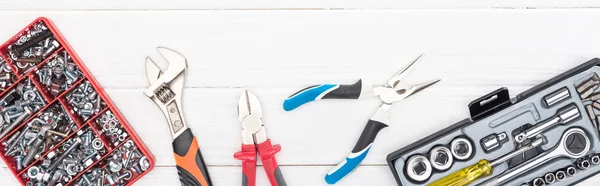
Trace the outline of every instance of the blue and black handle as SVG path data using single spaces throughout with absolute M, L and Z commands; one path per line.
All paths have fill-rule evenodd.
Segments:
M 321 99 L 358 99 L 361 95 L 363 85 L 362 80 L 359 80 L 355 83 L 350 85 L 328 84 L 324 84 L 311 86 L 301 90 L 295 93 L 289 97 L 284 101 L 283 107 L 285 111 L 290 111 L 300 106 L 309 102 Z
M 388 126 L 388 125 L 382 122 L 372 119 L 370 119 L 367 124 L 363 130 L 361 135 L 359 139 L 350 154 L 346 157 L 344 161 L 340 163 L 340 164 L 329 172 L 325 177 L 325 181 L 329 184 L 334 184 L 336 183 L 356 169 L 365 158 L 370 150 L 374 141 L 380 130 Z

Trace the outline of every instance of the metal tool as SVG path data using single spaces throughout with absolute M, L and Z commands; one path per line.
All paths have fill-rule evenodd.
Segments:
M 596 154 L 590 157 L 590 162 L 594 165 L 596 165 L 600 164 L 600 155 L 598 154 Z
M 595 102 L 592 102 L 591 106 L 592 104 L 592 108 L 593 107 L 596 109 L 600 109 L 600 103 L 597 101 L 593 101 Z M 599 93 L 598 95 L 600 95 Z
M 451 141 L 451 151 L 453 156 L 458 160 L 466 160 L 470 158 L 473 153 L 474 150 L 470 140 L 469 140 L 465 137 L 458 137 Z
M 571 96 L 568 89 L 565 87 L 562 88 L 557 90 L 545 96 L 544 96 L 543 100 L 547 107 L 551 107 L 571 97 Z
M 508 141 L 507 133 L 503 132 L 499 134 L 492 134 L 485 137 L 480 140 L 480 143 L 484 152 L 488 153 L 497 149 L 504 143 Z
M 210 177 L 199 148 L 196 138 L 186 124 L 183 116 L 182 107 L 182 96 L 187 66 L 187 61 L 185 57 L 178 53 L 168 48 L 160 47 L 156 49 L 169 63 L 168 69 L 163 71 L 148 57 L 146 60 L 146 72 L 150 85 L 143 93 L 151 98 L 162 111 L 167 119 L 171 134 L 174 140 L 172 144 L 173 145 L 174 155 L 180 179 L 182 185 L 196 185 L 205 186 L 212 185 Z
M 561 181 L 565 180 L 567 176 L 565 172 L 566 171 L 560 170 L 555 172 L 555 176 L 557 181 Z
M 471 183 L 481 177 L 487 176 L 491 174 L 494 166 L 498 165 L 514 157 L 523 153 L 528 150 L 532 149 L 544 143 L 543 137 L 539 137 L 531 143 L 516 150 L 510 153 L 504 155 L 492 161 L 484 159 L 481 160 L 477 163 L 468 167 L 462 169 L 453 173 L 434 182 L 427 186 L 463 186 Z
M 555 182 L 556 180 L 556 176 L 552 173 L 546 173 L 544 176 L 544 180 L 546 184 L 551 184 Z
M 536 178 L 532 181 L 532 185 L 535 186 L 544 186 L 546 185 L 544 179 L 542 178 Z
M 242 160 L 243 181 L 242 186 L 255 186 L 257 153 L 260 157 L 267 175 L 272 186 L 285 186 L 286 184 L 277 162 L 275 156 L 281 149 L 281 145 L 272 145 L 270 140 L 267 136 L 265 127 L 262 122 L 262 110 L 259 102 L 256 96 L 246 89 L 241 96 L 238 105 L 238 115 L 239 119 L 242 123 L 242 150 L 234 154 L 235 159 Z
M 587 114 L 589 118 L 592 123 L 593 126 L 598 126 L 597 120 L 595 119 L 596 117 L 594 110 L 593 105 L 586 105 L 585 108 Z
M 570 104 L 558 110 L 554 117 L 537 124 L 531 128 L 528 129 L 520 133 L 515 136 L 515 140 L 517 143 L 521 143 L 526 140 L 544 132 L 545 131 L 557 125 L 562 125 L 567 124 L 572 121 L 579 118 L 581 114 L 580 114 L 579 110 L 575 104 Z
M 406 162 L 406 166 L 405 168 L 407 176 L 411 179 L 415 181 L 420 182 L 427 180 L 431 176 L 432 172 L 432 166 L 430 162 L 425 156 L 421 155 L 412 155 Z
M 410 87 L 399 86 L 400 81 L 413 69 L 414 65 L 421 57 L 421 56 L 412 62 L 393 76 L 384 86 L 374 88 L 374 93 L 380 98 L 383 103 L 371 117 L 368 121 L 360 137 L 349 155 L 337 166 L 325 175 L 325 181 L 330 184 L 334 184 L 356 169 L 368 153 L 376 137 L 380 130 L 388 126 L 390 122 L 390 117 L 388 110 L 392 107 L 393 103 L 404 99 L 438 82 L 440 79 L 427 82 Z M 360 82 L 356 85 L 353 85 L 348 87 L 340 86 L 334 89 L 335 86 L 324 85 L 318 86 L 326 88 L 309 88 L 310 90 L 301 91 L 286 100 L 287 104 L 284 102 L 284 109 L 289 110 L 310 101 L 315 100 L 317 94 L 324 95 L 319 97 L 328 97 L 332 98 L 335 96 L 327 96 L 334 93 L 338 95 L 337 97 L 357 97 L 361 95 L 361 89 L 366 88 Z
M 433 148 L 432 148 L 429 153 L 430 155 L 429 159 L 431 160 L 431 164 L 433 168 L 440 171 L 444 171 L 449 169 L 453 164 L 453 156 L 451 151 L 448 147 L 442 146 L 437 146 Z
M 421 55 L 407 66 L 398 72 L 391 78 L 387 82 L 384 86 L 374 86 L 365 82 L 360 79 L 355 83 L 350 85 L 330 84 L 324 84 L 311 86 L 303 89 L 293 94 L 286 99 L 283 104 L 283 110 L 290 111 L 300 106 L 310 102 L 322 99 L 356 99 L 370 95 L 379 96 L 387 104 L 398 100 L 394 98 L 410 95 L 402 92 L 408 90 L 398 86 L 399 82 L 405 77 L 412 68 L 415 63 L 421 59 L 424 55 Z M 418 88 L 421 86 L 428 86 L 440 80 L 435 80 L 433 81 L 427 82 L 414 87 L 412 88 Z M 396 93 L 392 92 L 399 91 Z
M 588 98 L 595 90 L 599 88 L 599 85 L 600 81 L 597 75 L 595 73 L 591 78 L 587 80 L 578 86 L 577 87 L 576 91 L 579 93 L 581 98 L 584 99 Z
M 487 186 L 492 186 L 501 185 L 507 181 L 518 177 L 524 173 L 533 169 L 538 168 L 551 160 L 559 158 L 580 158 L 586 155 L 589 151 L 591 147 L 590 139 L 585 131 L 579 128 L 569 128 L 563 135 L 561 139 L 557 145 L 540 156 L 523 163 L 520 165 L 498 176 L 487 181 L 480 185 Z M 570 174 L 569 170 L 567 170 L 567 174 Z M 576 174 L 574 173 L 569 175 Z
M 577 169 L 573 166 L 568 166 L 570 167 L 567 167 L 565 171 L 567 176 L 571 177 L 572 176 L 576 174 L 577 173 Z
M 585 170 L 590 168 L 591 164 L 590 163 L 587 159 L 585 159 L 581 160 L 582 161 L 576 163 L 577 168 L 581 170 Z

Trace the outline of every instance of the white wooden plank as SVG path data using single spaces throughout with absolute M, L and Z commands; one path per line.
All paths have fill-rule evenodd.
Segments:
M 351 82 L 362 76 L 378 84 L 421 52 L 428 54 L 412 78 L 419 80 L 435 77 L 444 78 L 444 84 L 463 85 L 454 87 L 468 88 L 472 85 L 534 85 L 596 55 L 600 27 L 592 26 L 600 21 L 600 11 L 563 10 L 531 11 L 501 10 L 501 11 L 352 11 L 337 12 L 305 11 L 300 12 L 284 11 L 169 12 L 73 12 L 21 13 L 0 13 L 5 28 L 0 31 L 2 38 L 9 37 L 38 15 L 46 15 L 52 18 L 95 75 L 109 88 L 142 87 L 146 84 L 142 61 L 146 55 L 156 55 L 154 47 L 160 45 L 170 46 L 182 52 L 189 58 L 190 68 L 188 87 L 293 87 L 297 88 L 319 82 Z M 512 72 L 523 74 L 518 76 L 506 76 Z M 192 16 L 194 21 L 185 21 Z M 531 80 L 521 76 L 531 76 Z
M 157 0 L 134 0 L 126 1 L 110 0 L 94 2 L 86 2 L 74 0 L 67 0 L 56 2 L 51 2 L 40 0 L 35 0 L 23 1 L 14 0 L 0 2 L 0 10 L 7 10 L 16 11 L 23 10 L 27 11 L 36 10 L 92 10 L 96 11 L 133 10 L 233 10 L 241 9 L 248 10 L 255 10 L 290 9 L 294 10 L 317 9 L 329 10 L 350 9 L 449 9 L 456 8 L 463 9 L 482 8 L 487 9 L 491 8 L 514 9 L 558 8 L 598 8 L 598 1 L 588 0 L 573 0 L 569 1 L 553 0 L 532 0 L 528 1 L 510 0 L 499 1 L 487 0 L 457 0 L 453 1 L 433 0 L 409 1 L 411 0 L 387 0 L 367 1 L 353 0 L 349 1 L 341 0 L 328 0 L 324 1 L 316 0 L 295 1 L 291 0 L 258 0 L 254 1 L 228 0 L 221 1 L 209 0 L 196 1 L 192 0 L 181 0 L 165 2 Z
M 396 185 L 392 176 L 387 167 L 383 166 L 363 166 L 355 171 L 352 175 L 337 183 L 336 185 L 346 186 L 349 185 L 367 185 L 390 186 Z M 318 186 L 328 186 L 323 179 L 323 175 L 332 167 L 326 166 L 313 166 L 309 167 L 287 166 L 282 166 L 281 169 L 288 185 L 293 186 L 305 185 Z M 158 167 L 133 185 L 179 185 L 178 176 L 174 167 Z M 239 185 L 241 182 L 241 167 L 209 167 L 210 174 L 214 185 Z M 12 176 L 6 168 L 0 169 L 0 180 L 3 180 L 2 184 L 6 186 L 18 186 L 16 179 Z M 267 178 L 261 167 L 257 167 L 257 185 L 269 185 Z M 578 184 L 578 186 L 593 186 L 600 182 L 600 177 L 593 177 Z
M 311 167 L 281 166 L 281 170 L 288 185 L 293 186 L 307 185 L 316 186 L 326 186 L 324 179 L 324 174 L 332 167 L 318 166 Z M 369 184 L 385 186 L 390 186 L 395 185 L 394 179 L 390 173 L 388 168 L 383 166 L 366 166 L 354 172 L 355 176 L 349 177 L 338 183 L 337 185 L 367 185 Z M 143 186 L 144 185 L 170 185 L 168 186 L 180 185 L 175 167 L 158 167 L 143 178 L 138 181 L 135 185 Z M 214 185 L 225 185 L 229 186 L 241 184 L 241 167 L 209 167 L 209 171 Z M 3 186 L 15 186 L 19 185 L 5 167 L 4 169 L 0 169 L 0 176 Z M 256 185 L 270 185 L 262 166 L 257 167 Z M 2 174 L 2 170 L 6 171 L 6 174 Z M 368 176 L 370 175 L 379 175 L 377 176 Z

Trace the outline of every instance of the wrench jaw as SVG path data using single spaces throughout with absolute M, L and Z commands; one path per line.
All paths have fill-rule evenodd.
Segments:
M 184 77 L 182 74 L 169 84 L 161 85 L 162 90 L 154 94 L 151 98 L 160 109 L 163 113 L 168 122 L 170 131 L 173 138 L 174 139 L 183 133 L 188 127 L 183 116 L 182 101 L 182 93 L 181 89 L 183 88 Z M 172 92 L 170 87 L 180 88 L 179 94 Z M 171 95 L 165 95 L 169 93 Z M 168 97 L 170 99 L 164 99 Z
M 182 94 L 185 81 L 185 77 L 187 73 L 187 63 L 185 58 L 181 55 L 169 49 L 162 47 L 156 48 L 168 62 L 169 66 L 167 70 L 163 71 L 156 65 L 152 59 L 148 57 L 146 61 L 146 72 L 150 85 L 144 92 L 161 110 L 167 119 L 172 137 L 175 139 L 184 132 L 187 126 L 183 117 L 182 102 Z

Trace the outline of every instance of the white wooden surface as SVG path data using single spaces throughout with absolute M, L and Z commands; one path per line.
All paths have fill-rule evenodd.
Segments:
M 407 100 L 394 104 L 391 126 L 381 132 L 373 148 L 361 167 L 337 185 L 396 185 L 384 159 L 387 154 L 467 117 L 467 104 L 477 97 L 503 86 L 508 87 L 514 95 L 594 57 L 600 56 L 600 10 L 597 2 L 588 0 L 574 1 L 489 1 L 469 0 L 447 1 L 434 0 L 418 1 L 371 1 L 363 3 L 356 1 L 233 1 L 170 1 L 168 5 L 155 1 L 101 1 L 89 2 L 70 0 L 59 3 L 32 1 L 0 1 L 0 38 L 7 39 L 39 15 L 52 19 L 157 158 L 157 168 L 135 185 L 179 185 L 171 150 L 171 139 L 162 114 L 141 91 L 147 85 L 143 60 L 148 54 L 158 58 L 155 46 L 168 46 L 186 55 L 189 61 L 188 79 L 184 95 L 186 119 L 198 138 L 215 185 L 238 185 L 241 181 L 241 163 L 231 156 L 239 150 L 241 128 L 236 116 L 236 104 L 243 87 L 251 89 L 261 100 L 267 132 L 273 141 L 284 148 L 277 156 L 288 185 L 325 185 L 324 174 L 345 157 L 358 137 L 367 119 L 379 104 L 376 98 L 357 100 L 328 100 L 306 105 L 292 112 L 284 112 L 281 105 L 285 98 L 300 88 L 317 83 L 351 83 L 362 77 L 378 85 L 420 53 L 427 55 L 405 83 L 415 83 L 439 77 L 443 81 Z M 0 174 L 0 185 L 17 185 L 7 169 L 3 168 L 5 174 Z M 258 185 L 269 185 L 260 166 L 258 172 Z M 579 185 L 590 185 L 600 182 L 598 175 Z

